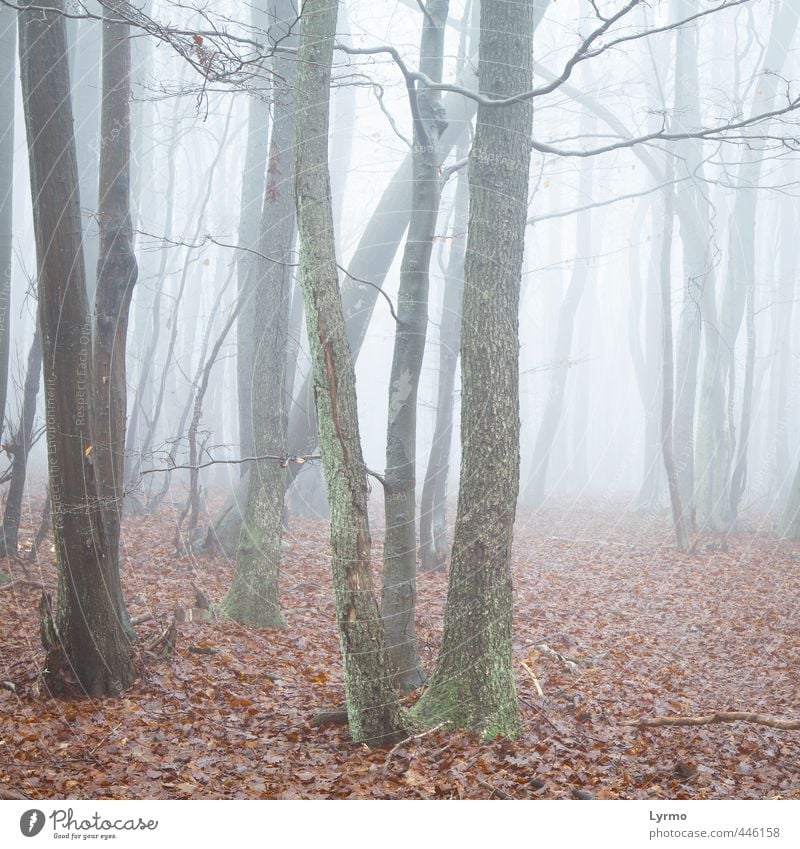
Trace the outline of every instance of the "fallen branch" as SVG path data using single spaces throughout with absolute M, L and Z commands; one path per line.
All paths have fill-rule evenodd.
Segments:
M 175 648 L 177 637 L 177 630 L 174 618 L 163 631 L 157 632 L 149 639 L 144 644 L 144 649 L 148 651 L 153 651 L 163 644 L 163 648 L 162 652 L 165 656 L 169 656 Z
M 550 659 L 559 661 L 568 671 L 573 672 L 577 671 L 579 660 L 566 657 L 553 649 L 545 643 L 538 643 L 532 646 L 537 652 Z
M 534 684 L 537 693 L 540 698 L 544 700 L 544 693 L 537 678 L 528 664 L 523 661 L 522 660 L 521 665 L 525 670 L 531 678 Z
M 54 587 L 38 582 L 26 579 L 15 579 L 0 586 L 0 591 L 9 590 L 16 586 L 27 586 L 35 589 L 46 590 L 51 590 L 55 589 Z
M 745 712 L 719 712 L 713 714 L 695 717 L 671 716 L 646 718 L 638 720 L 628 720 L 621 722 L 621 725 L 644 727 L 679 726 L 695 726 L 743 721 L 783 730 L 800 730 L 800 719 L 787 719 L 774 717 L 764 714 Z
M 348 716 L 345 703 L 342 703 L 333 707 L 322 708 L 314 713 L 310 721 L 311 726 L 334 725 L 348 725 Z
M 136 625 L 143 624 L 152 620 L 154 617 L 152 613 L 146 613 L 130 618 L 131 625 Z
M 30 797 L 20 792 L 8 787 L 2 786 L 0 789 L 0 800 L 28 800 Z
M 477 775 L 475 779 L 479 785 L 488 790 L 500 800 L 509 800 L 513 798 L 507 794 L 479 777 Z
M 396 744 L 392 748 L 388 753 L 384 762 L 382 771 L 382 775 L 386 775 L 390 760 L 399 748 L 409 742 L 421 739 L 432 734 L 444 726 L 446 723 L 440 723 L 433 727 L 417 734 L 409 736 L 401 740 Z

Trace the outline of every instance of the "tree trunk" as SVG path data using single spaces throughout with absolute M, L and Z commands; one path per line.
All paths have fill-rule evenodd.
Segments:
M 11 308 L 10 295 L 13 249 L 13 170 L 15 91 L 15 52 L 16 40 L 15 11 L 0 4 L 0 92 L 0 436 L 4 428 L 9 366 L 10 318 Z
M 296 61 L 294 56 L 279 52 L 273 60 L 274 73 L 273 124 L 260 226 L 259 255 L 253 267 L 253 355 L 250 416 L 254 456 L 285 456 L 287 419 L 286 371 L 289 315 L 292 292 L 292 260 L 296 229 L 294 189 L 294 89 Z M 256 461 L 250 471 L 247 507 L 242 525 L 233 582 L 220 608 L 226 616 L 261 627 L 285 627 L 278 595 L 286 472 L 285 465 L 274 460 Z M 271 30 L 276 40 L 289 50 L 297 46 L 297 13 L 293 0 L 276 0 Z
M 119 543 L 124 490 L 125 452 L 125 433 L 127 410 L 126 348 L 130 304 L 137 277 L 129 203 L 130 191 L 130 48 L 129 27 L 112 10 L 104 9 L 102 40 L 102 104 L 99 197 L 98 202 L 100 246 L 96 281 L 93 350 L 93 369 L 95 381 L 96 440 L 93 454 L 109 554 L 113 571 L 111 586 L 129 636 L 135 636 L 128 620 L 119 578 Z
M 532 114 L 531 102 L 520 102 L 505 107 L 479 106 L 475 138 L 470 156 L 470 218 L 466 257 L 461 347 L 462 376 L 461 475 L 442 644 L 432 682 L 414 710 L 430 726 L 443 721 L 487 736 L 516 736 L 520 727 L 512 663 L 512 588 L 510 562 L 513 525 L 519 485 L 519 362 L 518 311 L 526 220 Z M 482 93 L 502 97 L 531 89 L 532 69 L 533 1 L 510 4 L 503 0 L 481 0 L 479 78 Z
M 439 340 L 439 359 L 436 416 L 432 443 L 421 497 L 419 557 L 421 568 L 427 570 L 443 569 L 447 558 L 448 537 L 447 532 L 447 484 L 449 473 L 453 423 L 455 378 L 459 352 L 466 238 L 469 206 L 469 183 L 466 170 L 462 169 L 458 176 L 451 246 L 444 281 L 444 292 Z
M 409 153 L 396 171 L 373 212 L 348 266 L 347 274 L 342 286 L 342 301 L 347 324 L 347 337 L 355 360 L 358 357 L 379 293 L 393 262 L 410 217 L 410 186 L 412 182 L 412 153 Z M 448 124 L 440 139 L 440 155 L 443 160 L 471 126 L 475 111 L 475 101 L 452 92 L 442 99 Z M 295 405 L 291 412 L 289 427 L 289 445 L 291 454 L 309 453 L 317 443 L 310 403 Z M 468 61 L 459 83 L 474 90 L 477 86 L 473 61 Z M 542 18 L 551 0 L 534 0 L 534 30 Z M 312 385 L 308 377 L 298 395 L 301 401 L 312 398 Z M 301 466 L 294 471 L 290 468 L 289 475 L 292 480 Z M 374 286 L 364 285 L 363 280 L 370 281 Z
M 531 475 L 525 490 L 524 503 L 539 508 L 545 500 L 548 466 L 560 424 L 570 367 L 569 360 L 577 312 L 591 274 L 592 253 L 600 251 L 599 236 L 593 248 L 592 235 L 592 211 L 584 211 L 576 216 L 576 250 L 570 282 L 560 308 L 548 392 L 533 454 Z M 593 161 L 590 157 L 584 162 L 580 172 L 578 193 L 581 198 L 592 197 Z M 594 122 L 583 115 L 581 130 L 586 136 L 591 134 Z
M 48 604 L 42 604 L 43 630 L 48 655 L 44 677 L 50 692 L 63 693 L 78 689 L 92 696 L 115 695 L 131 684 L 134 674 L 117 595 L 104 589 L 114 584 L 114 569 L 97 494 L 94 453 L 91 336 L 81 238 L 81 214 L 62 0 L 26 1 L 20 13 L 19 50 L 28 143 L 38 265 L 39 325 L 42 339 L 50 489 L 58 575 L 58 602 L 54 624 L 49 618 Z
M 331 511 L 331 535 L 334 594 L 342 653 L 349 725 L 353 739 L 383 746 L 405 736 L 402 715 L 391 685 L 391 674 L 382 625 L 373 590 L 371 570 L 371 545 L 367 506 L 367 481 L 359 434 L 353 358 L 347 342 L 337 271 L 328 162 L 329 89 L 337 6 L 329 0 L 304 0 L 301 22 L 301 40 L 298 58 L 296 131 L 297 135 L 296 188 L 301 257 L 301 278 L 313 372 L 317 429 Z
M 242 181 L 238 241 L 241 249 L 237 255 L 239 297 L 248 304 L 240 311 L 237 323 L 237 373 L 240 457 L 253 456 L 253 413 L 251 399 L 253 376 L 253 346 L 255 327 L 253 296 L 254 276 L 258 263 L 257 255 L 252 252 L 258 249 L 259 227 L 264 191 L 269 140 L 270 114 L 269 96 L 270 92 L 269 76 L 256 79 L 255 90 L 249 94 L 248 132 Z M 266 31 L 269 23 L 265 0 L 252 4 L 251 17 L 253 25 Z M 242 464 L 240 474 L 245 475 L 247 464 Z
M 663 230 L 659 269 L 661 302 L 662 334 L 662 365 L 661 446 L 672 511 L 673 525 L 679 550 L 687 553 L 692 547 L 691 532 L 682 497 L 678 470 L 675 460 L 673 445 L 674 379 L 672 313 L 672 256 L 675 211 L 674 206 L 674 189 L 668 185 L 663 191 Z M 666 170 L 668 181 L 674 179 L 674 166 L 671 155 Z
M 36 409 L 36 403 L 39 390 L 42 362 L 40 335 L 37 327 L 34 332 L 34 337 L 29 351 L 23 393 L 23 400 L 19 425 L 16 431 L 5 444 L 12 446 L 12 471 L 5 507 L 0 544 L 0 556 L 16 556 L 18 552 L 18 534 L 22 503 L 26 479 L 28 454 L 30 450 Z
M 395 671 L 395 686 L 404 693 L 416 689 L 424 680 L 417 653 L 415 625 L 416 574 L 416 435 L 418 390 L 427 330 L 430 263 L 441 196 L 439 137 L 445 123 L 438 94 L 419 84 L 411 94 L 414 131 L 412 203 L 408 235 L 401 266 L 394 348 L 390 376 L 387 427 L 386 469 L 384 478 L 385 534 L 381 610 L 391 662 Z M 436 82 L 441 82 L 445 29 L 450 0 L 427 0 L 422 29 L 420 71 Z

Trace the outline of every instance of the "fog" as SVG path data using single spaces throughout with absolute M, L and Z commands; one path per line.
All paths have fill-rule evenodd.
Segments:
M 738 513 L 777 518 L 783 511 L 798 461 L 798 337 L 794 331 L 796 288 L 797 66 L 796 15 L 787 2 L 640 3 L 589 48 L 590 57 L 569 65 L 582 40 L 599 23 L 590 3 L 541 3 L 534 43 L 534 82 L 540 87 L 569 66 L 568 80 L 534 101 L 534 138 L 520 312 L 521 505 L 536 507 L 611 496 L 624 508 L 668 513 L 669 498 L 660 447 L 662 318 L 659 300 L 659 266 L 665 232 L 664 197 L 690 210 L 676 217 L 671 250 L 671 301 L 677 396 L 686 381 L 693 385 L 695 486 L 721 464 L 724 483 L 710 498 L 724 501 L 742 450 L 747 472 L 737 511 L 721 510 L 715 530 L 732 529 Z M 128 466 L 140 471 L 187 463 L 187 416 L 195 382 L 237 298 L 236 270 L 243 252 L 241 216 L 260 216 L 260 190 L 255 208 L 242 207 L 242 179 L 251 103 L 272 105 L 270 76 L 257 70 L 259 23 L 251 26 L 249 5 L 219 2 L 200 12 L 176 3 L 146 3 L 147 21 L 132 27 L 132 205 L 139 276 L 133 297 L 128 352 Z M 413 130 L 405 81 L 389 54 L 351 55 L 335 52 L 330 155 L 337 247 L 343 278 L 383 192 L 407 155 Z M 100 152 L 100 32 L 100 4 L 75 4 L 68 24 L 71 78 L 90 297 L 97 255 L 97 163 Z M 36 268 L 22 98 L 17 84 L 15 88 L 10 364 L 5 429 L 16 428 L 25 363 L 34 325 Z M 397 303 L 402 240 L 377 297 L 357 363 L 360 428 L 367 467 L 382 471 L 386 462 L 386 411 L 395 325 L 388 303 Z M 224 495 L 240 476 L 240 452 L 236 379 L 237 331 L 234 325 L 220 346 L 201 413 L 203 458 L 220 462 L 202 470 L 202 485 Z M 433 249 L 427 338 L 419 392 L 416 467 L 419 493 L 434 435 L 446 262 L 454 239 L 454 204 L 459 168 L 444 184 Z M 359 49 L 391 44 L 410 68 L 417 67 L 423 15 L 414 1 L 387 6 L 349 0 L 340 13 L 338 40 Z M 443 81 L 469 73 L 478 41 L 474 3 L 452 2 L 445 35 Z M 683 375 L 679 351 L 692 298 L 698 307 L 699 360 Z M 299 346 L 293 401 L 309 406 L 300 392 L 310 367 L 306 333 L 296 311 L 290 334 Z M 460 393 L 456 376 L 449 493 L 458 489 Z M 132 497 L 146 501 L 160 474 L 126 480 Z M 172 499 L 178 506 L 186 491 L 185 469 L 172 477 Z M 44 440 L 32 453 L 34 481 L 43 482 Z M 245 61 L 238 70 L 202 75 L 204 61 L 231 69 L 232 56 Z M 163 378 L 165 399 L 153 434 L 146 438 Z M 297 506 L 319 511 L 322 505 L 301 494 Z M 712 418 L 712 442 L 703 447 L 701 430 Z M 675 422 L 676 453 L 686 435 Z M 458 155 L 453 148 L 441 168 L 452 167 Z M 314 461 L 298 480 L 320 473 Z M 14 27 L 13 12 L 4 9 L 4 26 Z M 160 331 L 154 344 L 153 299 Z M 696 18 L 675 30 L 672 23 L 692 15 Z M 743 433 L 743 398 L 750 415 Z M 216 34 L 192 41 L 193 31 Z M 664 133 L 691 137 L 664 141 Z

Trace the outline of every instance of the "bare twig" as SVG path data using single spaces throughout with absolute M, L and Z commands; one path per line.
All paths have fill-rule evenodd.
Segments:
M 499 789 L 477 776 L 476 775 L 475 779 L 479 785 L 488 790 L 499 799 L 504 800 L 509 800 L 513 798 L 503 791 Z
M 655 717 L 622 721 L 620 725 L 642 727 L 681 726 L 696 726 L 720 723 L 727 723 L 740 721 L 747 722 L 783 730 L 800 730 L 800 719 L 789 719 L 774 717 L 764 714 L 745 712 L 719 712 L 709 715 L 694 717 L 673 716 Z
M 0 586 L 0 591 L 4 591 L 9 590 L 17 586 L 26 586 L 34 589 L 47 590 L 53 590 L 55 587 L 38 582 L 26 579 L 16 579 Z
M 525 661 L 521 661 L 521 665 L 525 670 L 531 678 L 534 684 L 537 693 L 540 698 L 543 699 L 545 698 L 544 693 L 537 678 L 531 669 Z
M 394 745 L 387 755 L 383 765 L 382 774 L 385 775 L 390 761 L 399 748 L 412 741 L 421 739 L 432 734 L 443 727 L 446 723 L 440 723 L 435 726 L 420 733 L 408 736 Z

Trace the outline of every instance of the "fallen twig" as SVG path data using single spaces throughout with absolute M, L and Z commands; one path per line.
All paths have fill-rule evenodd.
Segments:
M 476 776 L 475 779 L 479 785 L 492 792 L 498 799 L 505 800 L 510 800 L 512 797 L 507 794 L 503 791 L 495 787 L 481 778 Z
M 788 719 L 773 717 L 768 715 L 748 712 L 719 712 L 713 714 L 695 717 L 672 716 L 654 717 L 622 721 L 621 725 L 644 727 L 677 726 L 692 726 L 743 721 L 783 730 L 800 730 L 800 719 Z
M 46 590 L 52 590 L 56 588 L 39 582 L 22 578 L 20 579 L 16 579 L 4 584 L 0 585 L 0 591 L 9 590 L 16 586 L 27 586 L 35 589 Z
M 533 682 L 538 695 L 541 699 L 545 699 L 544 693 L 542 689 L 538 680 L 532 670 L 525 661 L 521 661 L 521 665 L 525 670 L 531 678 Z
M 177 638 L 177 630 L 174 618 L 163 631 L 157 632 L 148 640 L 144 643 L 144 649 L 148 651 L 153 651 L 163 643 L 163 653 L 167 655 L 171 654 L 175 646 Z
M 440 723 L 433 727 L 417 734 L 409 736 L 401 740 L 396 744 L 392 748 L 388 753 L 385 759 L 382 771 L 382 774 L 385 775 L 387 771 L 390 760 L 399 748 L 409 742 L 423 738 L 432 734 L 443 727 L 446 723 Z
M 32 798 L 24 794 L 11 788 L 5 787 L 0 787 L 0 800 L 27 800 Z

